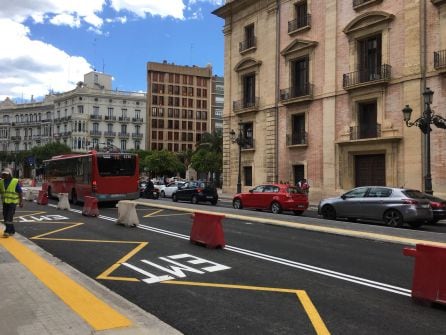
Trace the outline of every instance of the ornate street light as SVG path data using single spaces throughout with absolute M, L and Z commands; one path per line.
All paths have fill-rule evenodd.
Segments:
M 239 124 L 239 133 L 237 138 L 236 133 L 233 129 L 230 132 L 230 138 L 233 143 L 237 143 L 239 147 L 238 160 L 238 170 L 237 189 L 237 193 L 241 193 L 241 151 L 243 146 L 244 148 L 246 140 L 242 132 L 242 126 L 243 125 Z
M 424 191 L 429 194 L 433 194 L 432 186 L 431 169 L 430 139 L 430 133 L 432 130 L 430 126 L 432 124 L 439 128 L 446 129 L 446 119 L 438 115 L 434 114 L 434 111 L 430 107 L 432 100 L 434 92 L 427 87 L 423 93 L 424 101 L 424 110 L 422 116 L 418 118 L 412 122 L 410 121 L 411 117 L 412 109 L 408 104 L 402 110 L 403 114 L 403 118 L 405 122 L 407 127 L 418 126 L 425 135 L 425 153 L 426 157 L 425 162 Z

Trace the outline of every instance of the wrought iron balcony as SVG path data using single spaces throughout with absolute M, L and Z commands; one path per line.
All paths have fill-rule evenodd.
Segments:
M 440 50 L 442 51 L 438 51 L 434 52 L 434 68 L 438 70 L 446 70 L 446 50 Z
M 233 111 L 237 113 L 237 112 L 241 112 L 257 110 L 259 107 L 259 97 L 255 97 L 254 99 L 245 99 L 233 102 Z
M 19 135 L 15 135 L 17 136 L 11 136 L 11 140 L 14 141 L 20 141 L 21 140 L 21 136 Z
M 254 37 L 239 43 L 239 52 L 243 52 L 245 51 L 256 47 L 256 38 Z
M 121 122 L 128 122 L 130 121 L 130 117 L 126 117 L 122 116 L 117 119 Z
M 281 89 L 280 92 L 280 99 L 284 104 L 292 102 L 295 102 L 307 100 L 312 100 L 313 98 L 313 84 L 308 83 L 300 86 L 296 86 L 285 89 Z
M 133 119 L 132 117 L 132 122 L 137 123 L 141 123 L 143 122 L 143 118 L 138 117 L 134 117 Z
M 287 137 L 286 135 L 287 146 L 298 145 L 307 145 L 308 143 L 308 133 L 306 132 L 293 132 L 295 133 L 287 134 Z
M 116 121 L 116 116 L 110 116 L 106 115 L 104 118 L 105 121 Z
M 301 18 L 297 18 L 293 20 L 288 22 L 288 33 L 291 33 L 295 31 L 299 30 L 303 28 L 309 28 L 311 25 L 311 14 L 307 14 Z
M 244 150 L 254 149 L 254 139 L 250 137 L 248 138 L 243 138 L 243 141 L 241 143 L 241 149 Z
M 90 115 L 90 119 L 93 120 L 98 120 L 98 121 L 102 120 L 102 115 L 96 115 L 92 114 L 94 115 Z
M 381 125 L 379 124 L 365 124 L 367 125 L 362 125 L 350 127 L 350 140 L 356 140 L 372 138 L 377 138 L 381 137 Z
M 125 132 L 121 132 L 117 135 L 121 138 L 128 138 L 130 137 L 130 133 Z
M 349 73 L 343 75 L 343 88 L 346 90 L 354 89 L 355 88 L 360 87 L 377 84 L 386 84 L 390 81 L 391 77 L 391 66 L 386 64 L 374 69 L 361 70 Z
M 132 138 L 137 139 L 142 139 L 143 135 L 142 133 L 132 133 Z
M 105 133 L 104 131 L 104 136 L 107 137 L 114 137 L 116 136 L 116 132 L 114 132 L 106 131 Z
M 90 131 L 90 136 L 95 137 L 100 137 L 102 135 L 102 131 L 95 130 L 91 130 L 93 131 Z

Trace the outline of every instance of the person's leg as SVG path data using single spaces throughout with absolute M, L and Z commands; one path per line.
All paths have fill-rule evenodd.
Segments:
M 2 206 L 6 207 L 5 225 L 6 225 L 5 233 L 11 235 L 15 233 L 15 228 L 13 222 L 13 218 L 15 213 L 16 205 L 17 204 L 5 204 Z

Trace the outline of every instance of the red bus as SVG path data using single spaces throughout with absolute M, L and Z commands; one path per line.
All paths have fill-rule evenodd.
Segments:
M 131 200 L 139 198 L 139 187 L 138 183 L 139 175 L 139 160 L 138 155 L 127 153 L 101 152 L 92 151 L 85 153 L 60 155 L 44 161 L 44 166 L 45 180 L 48 184 L 48 197 L 54 197 L 58 193 L 68 193 L 69 199 L 74 204 L 84 200 L 84 196 L 93 196 L 97 198 L 99 202 L 115 202 L 121 200 Z

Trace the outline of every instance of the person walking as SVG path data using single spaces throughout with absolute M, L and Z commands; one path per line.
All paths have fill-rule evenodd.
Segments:
M 309 189 L 310 187 L 306 179 L 305 178 L 303 179 L 298 183 L 298 187 L 306 194 L 308 195 L 309 193 Z
M 9 168 L 5 168 L 1 173 L 0 188 L 0 194 L 2 199 L 3 211 L 3 215 L 4 223 L 6 227 L 4 232 L 3 237 L 7 238 L 15 233 L 15 228 L 13 223 L 13 219 L 17 205 L 23 207 L 22 189 L 17 178 L 13 178 L 11 170 Z

